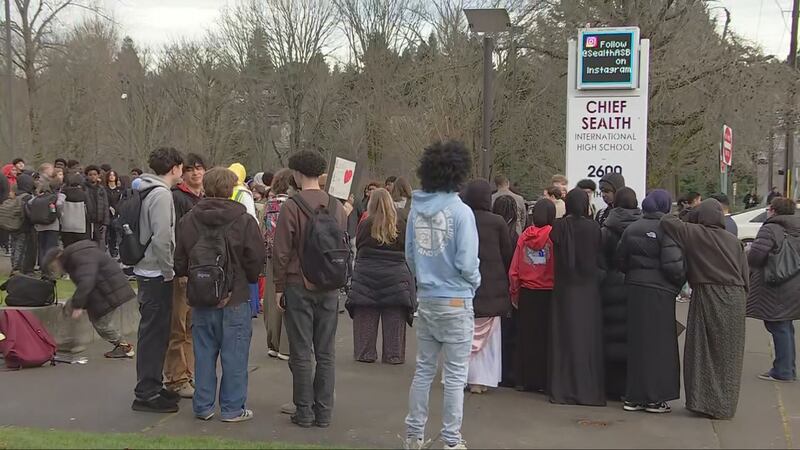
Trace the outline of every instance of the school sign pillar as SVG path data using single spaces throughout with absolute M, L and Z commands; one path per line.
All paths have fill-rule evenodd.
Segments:
M 566 149 L 566 175 L 573 185 L 581 179 L 589 178 L 598 183 L 603 176 L 613 172 L 623 174 L 627 186 L 634 189 L 640 202 L 646 194 L 647 124 L 649 73 L 649 39 L 639 39 L 639 29 L 635 27 L 580 29 L 578 41 L 571 40 L 568 45 L 568 53 Z M 605 206 L 598 191 L 592 200 L 600 209 Z

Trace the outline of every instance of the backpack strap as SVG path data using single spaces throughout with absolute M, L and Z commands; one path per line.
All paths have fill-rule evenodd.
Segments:
M 329 213 L 332 214 L 335 210 L 335 204 L 338 200 L 336 198 L 328 194 L 329 199 L 327 208 Z
M 302 212 L 310 219 L 314 216 L 314 212 L 308 203 L 301 197 L 299 193 L 289 198 L 296 203 Z

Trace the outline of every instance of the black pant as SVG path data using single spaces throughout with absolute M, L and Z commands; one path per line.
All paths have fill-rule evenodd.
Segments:
M 92 240 L 98 243 L 101 250 L 106 251 L 106 237 L 108 226 L 103 224 L 92 224 Z
M 330 423 L 332 415 L 335 379 L 335 338 L 338 321 L 338 291 L 312 292 L 299 285 L 288 285 L 285 292 L 286 312 L 284 318 L 291 351 L 289 365 L 293 378 L 293 401 L 297 408 L 296 415 L 301 422 L 315 421 L 322 423 Z M 314 368 L 314 358 L 317 364 Z
M 12 253 L 11 261 L 12 265 L 12 272 L 20 272 L 25 274 L 29 274 L 33 273 L 35 267 L 37 254 L 36 249 L 36 232 L 31 228 L 11 233 Z
M 173 281 L 165 282 L 163 277 L 151 278 L 137 277 L 139 308 L 141 317 L 138 330 L 138 346 L 136 354 L 137 382 L 135 389 L 135 397 L 140 400 L 151 400 L 157 397 L 163 386 L 163 368 L 170 335 L 173 288 Z
M 107 243 L 110 255 L 112 258 L 116 258 L 118 255 L 118 238 L 116 230 L 114 226 L 107 226 Z
M 59 235 L 59 231 L 38 231 L 38 259 L 41 272 L 46 275 L 50 274 L 49 268 L 42 266 L 46 254 L 52 249 L 58 247 Z

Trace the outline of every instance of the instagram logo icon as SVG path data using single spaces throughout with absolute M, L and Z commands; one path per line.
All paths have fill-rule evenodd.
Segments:
M 598 38 L 595 36 L 587 36 L 586 38 L 585 47 L 588 48 L 593 48 L 597 47 L 598 43 Z

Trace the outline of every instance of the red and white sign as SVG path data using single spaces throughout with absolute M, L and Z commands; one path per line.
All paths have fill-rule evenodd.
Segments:
M 732 166 L 733 142 L 733 133 L 731 128 L 727 125 L 723 125 L 723 143 L 722 148 L 721 159 L 724 164 L 728 166 Z

